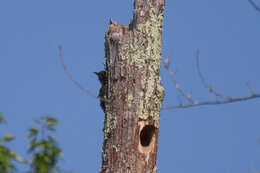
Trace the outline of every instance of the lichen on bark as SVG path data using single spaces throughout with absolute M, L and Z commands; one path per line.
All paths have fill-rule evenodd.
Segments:
M 107 99 L 110 101 L 106 103 L 105 113 L 104 132 L 103 160 L 101 172 L 125 172 L 156 172 L 156 159 L 161 105 L 164 95 L 164 90 L 161 84 L 160 71 L 161 60 L 162 24 L 163 18 L 164 0 L 135 0 L 134 18 L 127 27 L 111 20 L 109 29 L 106 32 L 105 50 L 106 54 L 106 69 L 108 77 Z M 147 132 L 143 133 L 141 139 L 140 134 L 145 127 L 149 127 Z

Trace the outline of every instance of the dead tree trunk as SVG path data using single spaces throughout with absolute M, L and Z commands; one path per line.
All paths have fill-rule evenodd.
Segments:
M 106 68 L 107 82 L 102 82 L 106 85 L 100 90 L 105 97 L 102 102 L 104 103 L 105 118 L 104 127 L 104 142 L 102 154 L 102 162 L 101 173 L 157 173 L 156 162 L 158 138 L 161 105 L 164 95 L 164 90 L 161 84 L 160 71 L 161 53 L 162 27 L 164 7 L 165 0 L 135 0 L 134 5 L 134 15 L 128 26 L 122 25 L 111 20 L 109 29 L 106 31 L 105 44 Z

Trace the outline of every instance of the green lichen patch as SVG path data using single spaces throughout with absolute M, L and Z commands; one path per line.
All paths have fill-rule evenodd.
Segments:
M 115 129 L 117 124 L 117 120 L 115 116 L 109 112 L 106 112 L 105 120 L 104 125 L 104 130 L 103 128 L 104 134 L 104 138 L 107 139 L 110 135 L 113 129 Z

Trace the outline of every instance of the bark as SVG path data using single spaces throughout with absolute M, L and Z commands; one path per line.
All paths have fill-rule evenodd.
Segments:
M 106 32 L 105 41 L 105 49 L 107 82 L 104 102 L 105 102 L 104 142 L 102 154 L 102 162 L 101 173 L 157 173 L 156 162 L 159 126 L 161 105 L 164 95 L 164 90 L 161 84 L 160 72 L 161 52 L 162 29 L 164 6 L 165 0 L 135 0 L 134 5 L 134 14 L 128 26 L 122 25 L 111 20 L 110 26 Z

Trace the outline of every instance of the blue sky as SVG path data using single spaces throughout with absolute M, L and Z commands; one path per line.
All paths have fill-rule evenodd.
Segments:
M 78 173 L 98 172 L 101 164 L 101 150 L 103 142 L 103 125 L 104 115 L 99 106 L 99 100 L 93 98 L 83 92 L 66 76 L 58 59 L 58 45 L 62 44 L 64 59 L 73 76 L 97 95 L 100 85 L 93 72 L 102 70 L 104 58 L 104 34 L 110 18 L 126 25 L 132 16 L 133 0 L 91 1 L 77 0 L 73 1 L 49 0 L 41 1 L 25 0 L 23 1 L 0 1 L 0 77 L 1 81 L 0 90 L 0 109 L 9 123 L 0 128 L 0 133 L 7 131 L 17 136 L 16 140 L 9 145 L 14 150 L 27 158 L 28 143 L 25 139 L 26 131 L 33 124 L 32 120 L 46 114 L 57 116 L 60 122 L 56 136 L 64 153 L 65 160 L 59 165 L 67 170 L 73 170 Z M 173 70 L 178 70 L 177 77 L 182 88 L 193 93 L 194 98 L 201 100 L 215 99 L 202 85 L 196 72 L 195 59 L 195 53 L 198 47 L 201 53 L 201 69 L 210 84 L 217 87 L 223 94 L 234 96 L 242 96 L 250 94 L 245 82 L 249 82 L 256 92 L 260 92 L 259 70 L 260 64 L 260 13 L 253 9 L 247 0 L 211 1 L 202 0 L 192 1 L 167 0 L 166 4 L 163 34 L 163 57 L 171 58 Z M 258 140 L 260 136 L 260 99 L 245 102 L 223 105 L 173 110 L 162 110 L 161 115 L 158 155 L 158 173 L 172 172 L 185 173 L 191 172 L 208 173 L 245 173 L 249 170 L 260 170 L 260 144 Z M 164 105 L 178 104 L 178 94 L 165 69 L 162 68 L 161 73 L 166 93 Z M 21 170 L 25 167 L 18 165 Z M 260 1 L 254 1 L 260 5 Z

